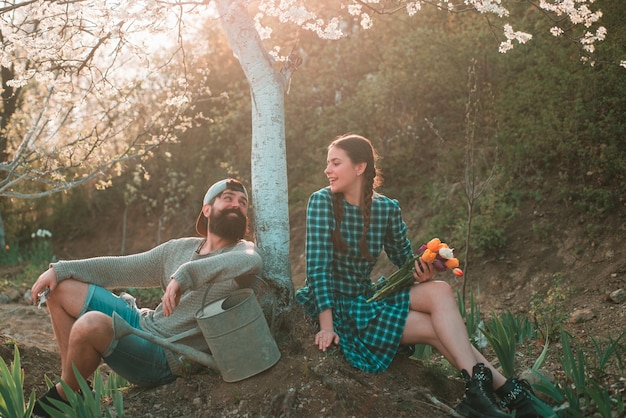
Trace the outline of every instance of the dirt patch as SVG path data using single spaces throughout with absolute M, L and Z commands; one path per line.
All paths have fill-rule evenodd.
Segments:
M 125 415 L 131 417 L 374 417 L 390 416 L 399 417 L 417 416 L 429 418 L 447 415 L 447 411 L 456 404 L 462 395 L 463 385 L 459 379 L 448 379 L 442 374 L 418 361 L 398 355 L 387 372 L 379 375 L 372 375 L 361 372 L 347 365 L 337 347 L 323 354 L 311 344 L 315 325 L 297 308 L 290 315 L 291 320 L 279 334 L 280 361 L 268 370 L 245 380 L 233 383 L 224 382 L 218 373 L 207 369 L 202 373 L 179 378 L 174 383 L 151 389 L 132 387 L 123 390 Z M 23 327 L 21 334 L 13 333 L 12 328 L 6 328 L 13 338 L 1 337 L 0 355 L 8 364 L 13 358 L 13 343 L 17 340 L 25 376 L 25 394 L 33 390 L 39 395 L 45 391 L 44 375 L 54 379 L 61 367 L 56 348 L 39 349 L 40 342 L 47 340 L 54 342 L 51 330 L 45 327 L 36 331 L 24 329 L 21 317 L 39 321 L 46 318 L 45 311 L 26 305 L 0 305 L 0 311 L 8 321 L 15 320 L 16 327 Z

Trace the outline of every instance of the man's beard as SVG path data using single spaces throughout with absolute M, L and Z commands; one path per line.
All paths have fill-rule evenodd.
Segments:
M 240 210 L 234 209 L 229 209 L 220 212 L 212 211 L 209 217 L 209 221 L 208 228 L 210 232 L 224 239 L 235 241 L 242 239 L 247 231 L 248 225 L 248 219 L 242 214 Z M 231 212 L 238 216 L 230 216 Z

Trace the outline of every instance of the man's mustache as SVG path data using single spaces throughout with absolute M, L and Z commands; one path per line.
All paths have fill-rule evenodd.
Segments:
M 245 216 L 240 209 L 232 208 L 233 209 L 229 209 L 222 211 L 223 216 L 224 215 L 227 215 L 231 213 L 238 215 L 238 217 L 245 219 Z

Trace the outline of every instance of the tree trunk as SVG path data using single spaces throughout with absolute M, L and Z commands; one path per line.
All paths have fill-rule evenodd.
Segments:
M 284 94 L 286 82 L 285 77 L 273 68 L 274 61 L 267 53 L 243 1 L 219 0 L 218 4 L 222 25 L 232 50 L 239 60 L 250 86 L 252 103 L 252 146 L 251 165 L 253 201 L 255 216 L 255 232 L 257 244 L 262 251 L 264 263 L 263 277 L 277 293 L 278 303 L 278 313 L 289 309 L 293 299 L 294 291 L 289 260 L 289 250 L 290 246 L 286 154 L 284 120 Z

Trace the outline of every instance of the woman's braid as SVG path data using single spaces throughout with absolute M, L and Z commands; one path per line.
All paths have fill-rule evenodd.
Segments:
M 342 220 L 344 215 L 343 198 L 343 193 L 333 193 L 333 203 L 335 224 L 335 228 L 332 233 L 332 239 L 334 247 L 340 252 L 347 252 L 347 245 L 343 239 L 340 232 L 340 228 Z
M 358 248 L 359 246 L 359 252 L 369 261 L 374 260 L 368 248 L 366 236 L 370 227 L 371 209 L 374 189 L 373 187 L 376 174 L 373 164 L 368 163 L 364 175 L 363 199 L 362 206 L 363 226 L 362 235 L 359 241 Z

